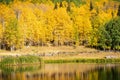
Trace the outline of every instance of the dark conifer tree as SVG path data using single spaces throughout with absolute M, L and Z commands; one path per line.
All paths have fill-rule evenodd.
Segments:
M 120 6 L 119 4 L 117 16 L 120 16 Z
M 68 4 L 67 11 L 71 12 L 69 11 L 71 11 L 71 7 L 69 2 Z
M 91 0 L 90 3 L 90 11 L 93 10 L 93 4 Z
M 68 4 L 67 11 L 69 11 L 70 13 L 71 9 L 71 5 L 70 4 L 71 0 L 67 0 Z
M 59 8 L 58 7 L 56 2 L 54 8 L 55 9 Z
M 62 0 L 60 3 L 60 7 L 63 7 Z

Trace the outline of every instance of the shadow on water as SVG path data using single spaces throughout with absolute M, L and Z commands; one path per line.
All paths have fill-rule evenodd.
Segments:
M 45 64 L 44 66 L 38 65 L 25 66 L 21 66 L 17 67 L 19 66 L 5 67 L 1 67 L 0 74 L 0 80 L 120 80 L 120 65 L 118 64 L 88 64 L 72 63 L 65 63 L 63 64 Z
M 83 73 L 82 76 L 83 74 L 83 79 L 79 79 L 82 80 L 120 80 L 120 75 L 119 77 L 120 73 L 120 66 L 112 65 L 110 65 L 108 66 L 96 67 L 95 69 L 91 70 L 88 71 Z

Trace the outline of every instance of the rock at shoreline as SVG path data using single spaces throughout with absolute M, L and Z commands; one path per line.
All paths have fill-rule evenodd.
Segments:
M 111 55 L 110 55 L 109 56 L 105 56 L 106 59 L 113 59 L 118 57 Z

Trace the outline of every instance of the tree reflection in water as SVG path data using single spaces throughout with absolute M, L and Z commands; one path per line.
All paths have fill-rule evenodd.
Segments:
M 114 64 L 106 65 L 108 64 L 82 64 L 74 63 L 70 64 L 64 63 L 66 64 L 46 64 L 43 66 L 42 67 L 38 65 L 39 66 L 28 66 L 12 67 L 1 67 L 0 76 L 0 80 L 120 80 L 120 65 Z

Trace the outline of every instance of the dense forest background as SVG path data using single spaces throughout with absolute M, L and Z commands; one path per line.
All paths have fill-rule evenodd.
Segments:
M 25 46 L 64 46 L 62 45 L 69 46 L 76 46 L 74 47 L 81 45 L 92 47 L 103 50 L 107 49 L 108 50 L 120 50 L 120 5 L 119 0 L 0 0 L 0 48 L 2 49 L 13 50 L 21 48 Z

